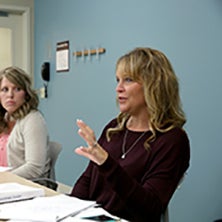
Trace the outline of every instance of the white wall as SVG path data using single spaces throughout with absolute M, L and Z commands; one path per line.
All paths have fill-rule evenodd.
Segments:
M 12 49 L 14 65 L 18 65 L 22 68 L 23 68 L 29 73 L 33 76 L 34 76 L 34 72 L 33 74 L 34 68 L 34 41 L 33 37 L 34 27 L 33 28 L 34 20 L 34 16 L 33 11 L 34 13 L 33 5 L 34 7 L 34 1 L 32 0 L 0 0 L 0 11 L 6 11 L 18 13 L 22 12 L 21 13 L 21 21 L 22 27 L 17 31 L 22 30 L 21 39 L 21 46 L 17 44 L 16 48 Z M 19 38 L 19 36 L 13 37 L 12 35 L 12 39 L 14 39 L 17 43 Z M 15 16 L 17 15 L 12 15 Z

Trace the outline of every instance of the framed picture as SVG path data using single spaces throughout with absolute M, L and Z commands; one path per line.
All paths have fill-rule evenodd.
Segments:
M 69 71 L 69 41 L 62 41 L 64 42 L 59 42 L 57 43 L 56 54 L 56 71 L 59 72 Z

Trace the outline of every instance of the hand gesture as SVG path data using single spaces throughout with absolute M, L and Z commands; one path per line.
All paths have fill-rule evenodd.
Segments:
M 79 128 L 78 133 L 85 141 L 87 143 L 88 147 L 81 146 L 75 149 L 75 152 L 80 155 L 84 156 L 89 159 L 98 164 L 99 165 L 103 164 L 108 157 L 108 154 L 97 142 L 94 131 L 87 125 L 81 120 L 77 119 L 76 123 Z

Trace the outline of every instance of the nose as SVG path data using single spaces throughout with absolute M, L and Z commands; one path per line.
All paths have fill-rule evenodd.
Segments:
M 14 96 L 14 91 L 11 89 L 9 89 L 8 92 L 8 96 L 11 98 L 15 97 Z
M 116 92 L 122 92 L 124 89 L 123 85 L 121 81 L 120 80 L 117 84 L 116 88 Z

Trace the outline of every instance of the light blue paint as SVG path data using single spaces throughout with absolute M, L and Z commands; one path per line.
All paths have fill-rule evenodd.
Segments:
M 222 153 L 221 136 L 222 120 L 221 116 L 222 110 L 222 55 L 222 0 L 170 0 L 166 1 L 154 0 L 114 0 L 110 1 L 100 0 L 46 0 L 35 0 L 35 70 L 36 88 L 41 87 L 43 83 L 40 77 L 41 64 L 45 61 L 49 61 L 51 65 L 51 80 L 49 84 L 49 96 L 47 100 L 41 100 L 40 107 L 46 118 L 50 133 L 52 139 L 61 142 L 63 146 L 63 150 L 56 167 L 58 180 L 70 185 L 74 183 L 85 167 L 87 163 L 85 159 L 74 154 L 74 148 L 84 143 L 78 135 L 74 120 L 81 118 L 91 125 L 99 137 L 102 127 L 119 112 L 115 104 L 115 62 L 123 54 L 137 46 L 147 46 L 159 49 L 165 53 L 171 61 L 180 81 L 182 102 L 188 119 L 186 127 L 191 143 L 191 165 L 188 174 L 181 187 L 174 195 L 170 204 L 170 216 L 171 222 L 211 222 L 218 218 L 222 218 Z M 56 42 L 70 40 L 70 71 L 65 73 L 55 73 Z M 79 59 L 75 61 L 72 55 L 73 51 L 85 48 L 95 48 L 99 45 L 107 50 L 98 61 L 95 56 L 91 58 L 91 61 Z

